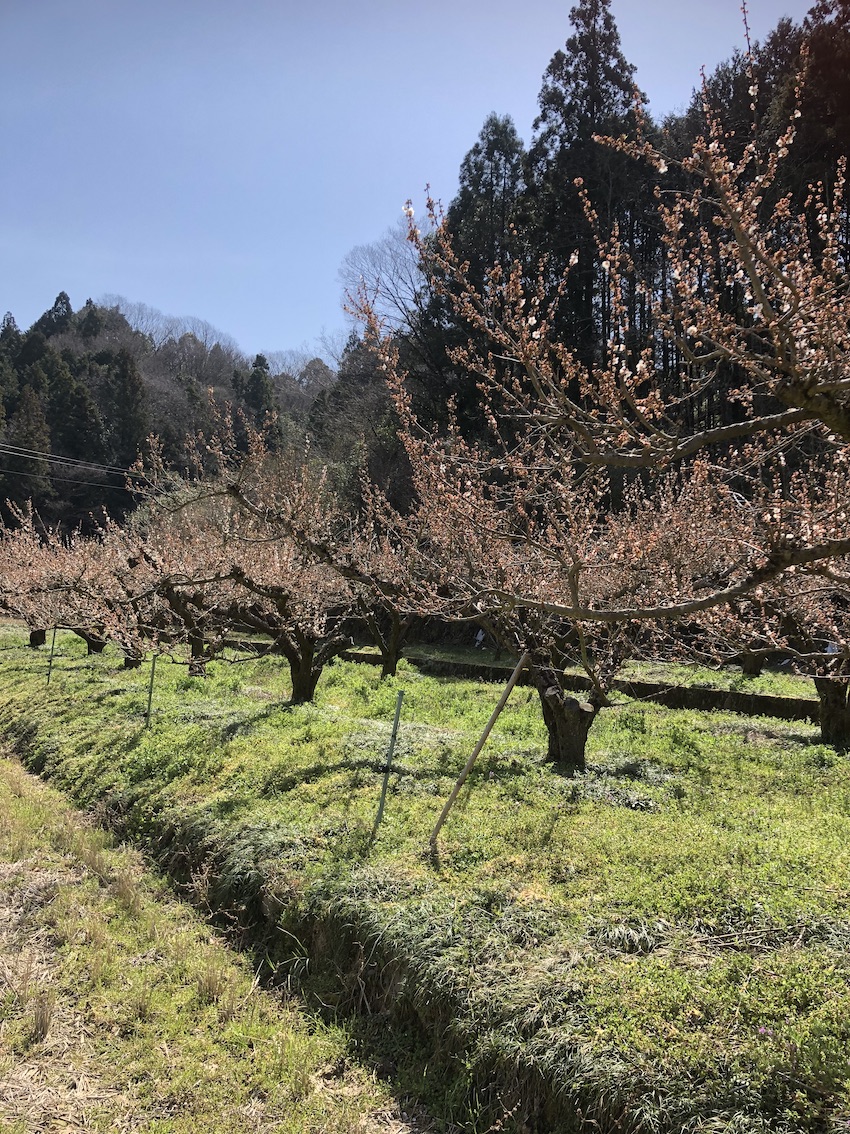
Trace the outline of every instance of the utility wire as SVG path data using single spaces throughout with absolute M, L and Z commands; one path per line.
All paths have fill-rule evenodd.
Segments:
M 32 450 L 2 442 L 0 442 L 0 450 L 5 451 L 10 455 L 25 457 L 29 459 L 42 460 L 49 463 L 61 463 L 81 465 L 127 475 L 127 470 L 121 467 L 101 464 L 97 462 L 77 459 L 40 451 Z
M 28 449 L 5 442 L 0 442 L 0 452 L 12 456 L 17 456 L 44 461 L 48 463 L 58 463 L 76 465 L 101 471 L 129 476 L 138 476 L 142 474 L 134 474 L 126 468 L 61 456 L 62 455 Z
M 0 471 L 6 475 L 11 475 L 26 478 L 31 478 L 40 479 L 48 481 L 62 481 L 77 485 L 81 485 L 104 488 L 114 491 L 124 490 L 123 487 L 114 483 L 104 482 L 94 482 L 87 480 L 50 474 L 42 474 L 31 472 L 24 472 L 17 470 L 4 469 Z
M 108 465 L 97 462 L 85 461 L 39 450 L 34 450 L 13 444 L 12 442 L 5 441 L 0 443 L 4 447 L 26 455 L 44 457 L 50 459 L 67 461 L 73 463 L 79 463 L 96 465 L 99 467 L 122 472 L 126 471 L 123 467 Z
M 0 470 L 7 475 L 24 477 L 28 476 L 56 480 L 63 480 L 75 483 L 93 483 L 84 480 L 77 476 L 62 476 L 61 471 L 84 474 L 88 472 L 96 474 L 101 471 L 97 466 L 91 466 L 81 465 L 68 467 L 65 462 L 46 460 L 42 458 L 34 458 L 24 457 L 18 454 L 8 454 L 0 446 L 0 458 L 5 456 L 25 460 L 37 460 L 41 463 L 45 463 L 58 469 L 55 473 L 41 474 L 12 467 Z M 121 486 L 115 481 L 110 482 L 100 482 L 116 488 Z M 103 475 L 118 477 L 119 475 L 103 469 Z

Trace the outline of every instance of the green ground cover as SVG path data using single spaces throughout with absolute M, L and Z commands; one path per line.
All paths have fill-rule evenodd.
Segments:
M 17 762 L 5 758 L 0 766 L 0 1129 L 17 1134 L 46 1130 L 144 1131 L 150 1134 L 228 1134 L 250 1130 L 347 1134 L 408 1129 L 406 1123 L 391 1124 L 388 1093 L 367 1071 L 348 1062 L 346 1036 L 330 1026 L 315 1027 L 294 1002 L 260 990 L 246 961 L 229 951 L 190 908 L 175 901 L 161 880 L 144 869 L 138 854 L 113 846 L 108 832 L 83 823 L 56 791 L 28 775 Z
M 850 793 L 845 760 L 819 742 L 815 726 L 631 704 L 604 711 L 590 734 L 588 774 L 566 781 L 544 764 L 545 738 L 535 693 L 517 689 L 448 821 L 435 860 L 426 851 L 430 829 L 499 693 L 497 685 L 425 676 L 403 663 L 397 678 L 381 683 L 372 667 L 341 661 L 326 670 L 314 705 L 289 707 L 287 668 L 275 659 L 213 665 L 205 682 L 164 661 L 158 666 L 152 728 L 143 728 L 149 670 L 123 672 L 115 656 L 83 658 L 81 644 L 65 634 L 48 689 L 46 656 L 24 649 L 22 635 L 7 630 L 0 652 L 0 718 L 23 759 L 124 830 L 146 842 L 199 897 L 252 929 L 278 977 L 351 1019 L 352 1035 L 434 1108 L 466 1130 L 572 1130 L 596 1123 L 605 1130 L 846 1130 L 850 1115 Z M 384 823 L 371 838 L 397 691 L 406 695 Z
M 653 682 L 663 685 L 686 687 L 695 686 L 754 694 L 817 699 L 813 679 L 795 673 L 789 665 L 770 665 L 758 676 L 743 675 L 740 666 L 709 667 L 695 663 L 678 663 L 661 661 L 635 660 L 625 664 L 618 676 L 622 680 Z M 506 653 L 471 646 L 428 644 L 412 644 L 405 648 L 405 655 L 412 660 L 441 661 L 472 665 L 493 665 L 503 668 L 509 673 L 515 663 Z M 376 660 L 379 656 L 377 649 L 365 646 L 366 652 L 375 652 Z M 583 672 L 578 666 L 573 670 L 577 675 Z
M 754 676 L 743 674 L 739 665 L 714 668 L 693 664 L 645 661 L 636 661 L 625 665 L 620 676 L 626 680 L 630 679 L 679 686 L 702 686 L 745 693 L 817 699 L 813 679 L 794 673 L 789 666 L 774 665 L 766 668 L 761 674 Z

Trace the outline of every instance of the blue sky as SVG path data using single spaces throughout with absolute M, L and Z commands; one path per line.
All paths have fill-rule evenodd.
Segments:
M 196 316 L 230 334 L 247 354 L 305 347 L 315 352 L 323 331 L 332 337 L 346 328 L 337 269 L 353 246 L 379 240 L 397 222 L 406 198 L 421 202 L 426 184 L 447 204 L 455 192 L 459 166 L 488 113 L 510 114 L 528 143 L 543 70 L 570 33 L 568 0 L 434 0 L 428 5 L 405 6 L 394 0 L 312 0 L 0 0 L 0 39 L 4 60 L 0 78 L 0 314 L 7 309 L 27 328 L 64 289 L 77 309 L 87 299 L 114 293 L 178 316 Z M 686 104 L 703 64 L 709 70 L 744 42 L 739 0 L 611 0 L 625 53 L 656 117 Z M 756 39 L 772 29 L 783 14 L 802 20 L 810 0 L 750 0 L 750 25 Z

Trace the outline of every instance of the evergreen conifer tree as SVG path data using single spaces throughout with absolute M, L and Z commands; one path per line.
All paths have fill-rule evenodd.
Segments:
M 50 465 L 34 456 L 17 455 L 4 457 L 0 488 L 3 498 L 23 503 L 30 498 L 37 508 L 55 496 L 48 476 Z M 24 385 L 19 396 L 16 409 L 8 421 L 7 438 L 10 445 L 33 454 L 48 454 L 51 450 L 51 438 L 42 400 L 30 385 Z
M 108 368 L 103 385 L 102 398 L 109 451 L 110 463 L 126 468 L 135 461 L 148 430 L 147 398 L 142 378 L 135 360 L 126 348 L 121 348 Z
M 486 119 L 476 142 L 463 159 L 459 175 L 459 189 L 447 212 L 447 225 L 460 258 L 469 261 L 471 281 L 480 286 L 487 270 L 498 264 L 504 268 L 517 252 L 512 235 L 512 226 L 516 219 L 517 207 L 525 188 L 524 177 L 525 149 L 511 118 L 491 113 Z
M 621 155 L 593 142 L 594 134 L 635 137 L 635 68 L 624 57 L 609 0 L 582 0 L 569 12 L 573 31 L 563 49 L 555 53 L 544 75 L 527 167 L 527 233 L 534 260 L 545 257 L 552 296 L 576 252 L 579 260 L 570 270 L 570 281 L 558 311 L 558 334 L 588 365 L 599 360 L 607 334 L 601 271 L 595 238 L 586 219 L 575 182 L 579 179 L 598 217 L 601 236 L 608 236 L 616 222 L 627 231 L 635 210 L 641 211 L 643 188 L 632 164 Z
M 70 299 L 66 292 L 62 291 L 57 296 L 51 308 L 41 316 L 31 329 L 40 331 L 47 338 L 70 329 L 73 316 L 73 310 Z

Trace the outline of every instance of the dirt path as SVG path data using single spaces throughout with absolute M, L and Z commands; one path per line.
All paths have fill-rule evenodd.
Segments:
M 87 829 L 56 795 L 13 762 L 0 758 L 0 1130 L 5 1134 L 68 1134 L 95 1130 L 160 1134 L 314 1131 L 319 1134 L 423 1134 L 428 1126 L 403 1112 L 396 1101 L 362 1069 L 316 1043 L 293 1007 L 258 989 L 193 914 L 168 898 L 160 911 L 145 889 L 137 856 L 105 849 L 102 835 Z M 234 1057 L 232 1036 L 240 1037 L 238 1012 L 249 1012 L 242 1031 L 251 1037 Z M 259 1064 L 258 1052 L 269 1049 L 270 1068 L 251 1068 L 251 1084 L 242 1081 L 247 1063 Z M 234 1086 L 218 1109 L 210 1100 L 231 1073 Z M 205 998 L 197 994 L 214 971 L 217 985 Z M 161 975 L 171 965 L 177 974 Z

